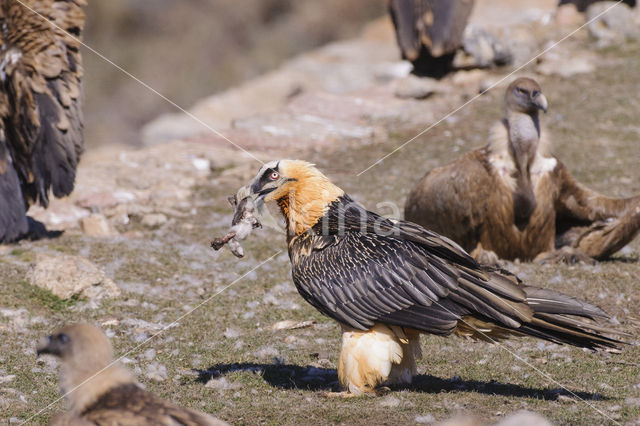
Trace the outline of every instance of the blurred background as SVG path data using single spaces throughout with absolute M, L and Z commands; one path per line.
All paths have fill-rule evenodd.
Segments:
M 90 1 L 86 9 L 87 23 L 84 35 L 87 44 L 185 109 L 190 107 L 197 99 L 220 91 L 275 68 L 287 58 L 333 40 L 350 37 L 358 33 L 363 24 L 386 13 L 385 1 L 337 0 L 244 0 L 240 2 L 233 0 L 111 0 L 107 1 Z M 161 113 L 177 111 L 174 107 L 93 53 L 85 51 L 83 56 L 85 71 L 85 142 L 87 148 L 113 143 L 139 145 L 138 133 L 141 126 Z

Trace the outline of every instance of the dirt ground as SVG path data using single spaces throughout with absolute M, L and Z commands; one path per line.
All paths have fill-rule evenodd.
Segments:
M 595 353 L 526 338 L 511 340 L 501 346 L 455 338 L 423 337 L 419 374 L 412 386 L 394 390 L 384 397 L 341 399 L 324 397 L 323 392 L 337 389 L 336 361 L 339 349 L 339 327 L 302 300 L 292 284 L 284 236 L 268 229 L 257 232 L 244 245 L 246 256 L 239 261 L 226 250 L 212 252 L 208 242 L 225 233 L 232 215 L 225 198 L 246 182 L 259 165 L 248 163 L 245 173 L 229 174 L 220 169 L 198 182 L 179 211 L 156 229 L 147 229 L 136 219 L 120 227 L 120 234 L 106 238 L 91 238 L 72 228 L 57 238 L 3 246 L 0 261 L 0 370 L 0 418 L 7 423 L 29 420 L 41 424 L 65 405 L 58 398 L 56 363 L 51 358 L 37 359 L 34 350 L 37 339 L 69 321 L 88 321 L 102 326 L 112 339 L 116 351 L 147 389 L 179 404 L 208 412 L 235 424 L 401 424 L 427 423 L 460 415 L 474 415 L 483 422 L 497 421 L 509 413 L 522 409 L 536 411 L 558 424 L 640 424 L 640 237 L 610 260 L 592 265 L 541 265 L 508 261 L 507 267 L 530 285 L 544 286 L 584 298 L 604 308 L 632 344 L 620 354 Z M 582 183 L 614 197 L 640 193 L 640 97 L 640 44 L 631 42 L 623 46 L 598 50 L 599 64 L 595 71 L 566 78 L 537 76 L 551 105 L 543 120 L 554 139 L 553 151 Z M 368 209 L 382 210 L 381 201 L 402 206 L 410 187 L 428 170 L 485 143 L 488 125 L 501 116 L 502 90 L 491 91 L 358 178 L 357 173 L 422 130 L 427 124 L 389 128 L 385 136 L 365 146 L 356 139 L 330 149 L 308 150 L 305 156 Z M 38 253 L 67 253 L 84 256 L 101 268 L 122 288 L 122 297 L 97 304 L 81 300 L 64 301 L 29 284 L 25 277 Z M 303 328 L 275 330 L 272 325 L 287 320 L 314 323 Z M 504 76 L 495 70 L 488 77 Z

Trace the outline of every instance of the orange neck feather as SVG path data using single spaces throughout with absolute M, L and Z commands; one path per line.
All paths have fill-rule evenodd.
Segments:
M 344 191 L 332 183 L 329 179 L 308 163 L 300 162 L 292 162 L 287 169 L 287 175 L 295 179 L 286 186 L 287 194 L 281 197 L 277 201 L 287 222 L 289 234 L 301 235 L 312 227 L 326 214 L 329 204 L 344 194 Z

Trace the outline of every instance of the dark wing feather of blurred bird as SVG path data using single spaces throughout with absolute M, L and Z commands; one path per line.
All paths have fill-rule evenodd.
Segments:
M 73 190 L 76 168 L 83 149 L 81 100 L 82 94 L 82 71 L 79 38 L 83 28 L 85 17 L 81 7 L 86 4 L 84 0 L 24 0 L 20 2 L 2 0 L 2 39 L 0 71 L 4 92 L 1 102 L 0 110 L 3 134 L 2 150 L 8 154 L 0 159 L 0 174 L 14 168 L 21 183 L 24 206 L 38 202 L 45 208 L 48 204 L 48 190 L 58 197 L 67 195 Z M 7 177 L 1 175 L 0 180 L 8 181 Z
M 88 407 L 81 413 L 82 419 L 95 424 L 116 424 L 125 426 L 130 425 L 168 425 L 203 426 L 207 425 L 216 426 L 226 425 L 226 423 L 211 416 L 180 407 L 165 401 L 142 389 L 136 384 L 127 384 L 111 390 L 100 397 L 95 403 Z
M 443 55 L 453 53 L 462 45 L 463 33 L 473 6 L 473 0 L 390 0 L 389 8 L 396 30 L 398 42 L 404 58 L 413 62 L 417 60 L 420 55 L 424 53 L 423 46 L 433 58 L 437 58 Z

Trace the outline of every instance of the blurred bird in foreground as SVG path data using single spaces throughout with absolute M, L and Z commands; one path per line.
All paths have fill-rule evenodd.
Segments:
M 202 426 L 206 425 L 219 426 L 228 424 L 207 414 L 180 407 L 163 400 L 144 390 L 129 371 L 118 362 L 113 363 L 113 352 L 109 340 L 101 330 L 89 324 L 74 324 L 63 327 L 55 333 L 40 340 L 37 346 L 37 355 L 50 354 L 59 357 L 61 361 L 60 376 L 60 392 L 66 397 L 70 412 L 55 416 L 50 424 L 59 425 L 185 425 Z
M 79 48 L 85 17 L 81 7 L 87 3 L 83 0 L 0 0 L 0 82 L 2 86 L 0 93 L 0 243 L 16 240 L 30 233 L 30 224 L 25 213 L 30 205 L 38 203 L 44 207 L 48 206 L 50 189 L 56 197 L 66 196 L 73 191 L 76 168 L 83 149 L 81 100 L 82 96 L 82 68 Z
M 454 240 L 481 263 L 496 264 L 499 258 L 508 259 L 573 262 L 579 260 L 588 262 L 609 257 L 634 239 L 640 231 L 640 196 L 619 199 L 609 198 L 587 188 L 576 181 L 561 161 L 549 153 L 550 139 L 540 126 L 539 111 L 547 111 L 547 102 L 538 83 L 530 78 L 519 78 L 510 84 L 505 93 L 505 117 L 491 128 L 488 144 L 428 173 L 418 182 L 409 195 L 405 207 L 405 219 L 419 224 Z
M 594 305 L 551 290 L 524 285 L 508 272 L 481 266 L 453 241 L 412 223 L 387 219 L 365 209 L 353 200 L 311 164 L 303 161 L 281 160 L 265 164 L 251 183 L 237 192 L 253 197 L 258 212 L 264 203 L 276 202 L 286 222 L 288 250 L 292 266 L 293 281 L 302 297 L 324 314 L 339 322 L 342 327 L 342 348 L 338 365 L 338 376 L 343 387 L 353 394 L 373 394 L 380 385 L 408 383 L 416 373 L 416 357 L 420 356 L 419 334 L 424 333 L 446 336 L 453 334 L 489 341 L 504 339 L 512 335 L 528 335 L 555 342 L 593 349 L 619 349 L 621 342 L 601 334 L 612 331 L 596 323 L 595 318 L 607 318 L 607 314 Z
M 473 7 L 473 0 L 390 0 L 389 9 L 396 31 L 397 41 L 402 53 L 402 58 L 412 62 L 415 74 L 440 77 L 450 71 L 456 51 L 462 46 L 463 36 L 467 21 Z

